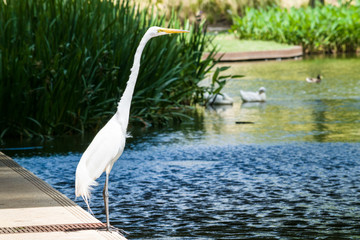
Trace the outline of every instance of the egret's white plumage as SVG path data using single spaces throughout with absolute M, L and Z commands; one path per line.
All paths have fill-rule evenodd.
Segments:
M 97 134 L 86 150 L 83 154 L 76 170 L 76 196 L 82 196 L 89 207 L 88 199 L 90 198 L 91 187 L 97 185 L 95 180 L 101 176 L 101 175 L 105 170 L 108 175 L 112 167 L 115 162 L 120 156 L 124 150 L 125 144 L 126 128 L 124 129 L 114 115 L 107 123 Z
M 266 100 L 266 93 L 265 95 L 266 90 L 265 87 L 260 87 L 259 91 L 257 92 L 249 92 L 240 90 L 240 95 L 243 101 L 246 102 L 265 102 Z
M 127 134 L 127 129 L 132 98 L 137 78 L 139 72 L 141 55 L 144 49 L 146 44 L 151 38 L 172 33 L 183 33 L 188 31 L 155 27 L 150 27 L 147 31 L 140 42 L 134 57 L 134 61 L 130 76 L 125 90 L 121 99 L 118 104 L 117 111 L 114 116 L 110 119 L 104 127 L 99 131 L 83 154 L 76 169 L 75 190 L 75 194 L 82 197 L 90 210 L 89 202 L 90 201 L 92 187 L 97 185 L 96 180 L 104 171 L 106 174 L 106 179 L 103 192 L 107 222 L 107 229 L 110 230 L 108 203 L 108 176 L 114 164 L 123 152 L 125 145 Z

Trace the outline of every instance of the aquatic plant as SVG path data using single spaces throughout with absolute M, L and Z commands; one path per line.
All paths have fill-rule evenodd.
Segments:
M 86 130 L 99 128 L 115 111 L 116 105 L 128 79 L 134 53 L 141 38 L 149 26 L 155 25 L 174 28 L 184 28 L 191 31 L 187 36 L 174 36 L 151 42 L 144 51 L 141 68 L 134 95 L 130 121 L 154 124 L 163 124 L 170 120 L 186 117 L 184 110 L 190 104 L 198 101 L 199 92 L 205 90 L 197 85 L 215 65 L 214 58 L 215 48 L 205 60 L 201 58 L 208 41 L 204 24 L 182 24 L 174 12 L 169 20 L 157 14 L 150 8 L 136 8 L 127 1 L 95 0 L 26 0 L 22 1 L 8 0 L 0 2 L 0 138 L 7 136 L 49 136 L 63 134 L 82 133 Z
M 235 35 L 242 39 L 250 39 L 273 40 L 283 43 L 301 45 L 303 46 L 304 51 L 311 53 L 316 52 L 354 52 L 359 47 L 360 41 L 360 9 L 358 5 L 343 4 L 338 7 L 330 4 L 325 6 L 318 6 L 314 8 L 299 8 L 283 9 L 279 7 L 260 9 L 247 8 L 243 17 L 236 15 L 233 16 L 233 24 L 231 30 Z

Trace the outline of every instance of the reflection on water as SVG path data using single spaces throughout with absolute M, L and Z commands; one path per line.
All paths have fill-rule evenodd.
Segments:
M 222 118 L 224 121 L 214 123 L 210 119 L 206 130 L 212 129 L 214 124 L 223 124 L 218 128 L 232 135 L 237 135 L 236 142 L 244 142 L 239 138 L 244 137 L 245 142 L 309 141 L 330 142 L 358 142 L 360 138 L 360 68 L 356 67 L 360 64 L 360 58 L 334 59 L 311 59 L 300 61 L 266 62 L 250 63 L 234 63 L 230 71 L 235 74 L 246 74 L 245 78 L 230 80 L 223 91 L 230 95 L 236 102 L 233 107 L 221 108 L 216 112 L 221 117 L 215 117 L 213 112 L 207 114 L 211 118 Z M 267 103 L 246 103 L 241 105 L 239 90 L 256 91 L 261 85 L 267 88 Z M 306 76 L 316 76 L 320 72 L 324 78 L 320 84 L 310 84 L 305 81 Z M 232 126 L 235 121 L 251 121 L 256 123 L 255 125 L 243 126 Z
M 360 143 L 298 143 L 269 145 L 265 144 L 245 144 L 216 146 L 212 145 L 155 144 L 154 143 L 132 144 L 114 166 L 110 176 L 110 213 L 112 224 L 131 233 L 128 239 L 168 239 L 172 237 L 179 239 L 355 239 L 360 237 L 359 219 L 360 213 Z M 19 163 L 44 179 L 54 187 L 74 200 L 74 182 L 75 168 L 81 154 L 66 154 L 47 157 L 16 157 Z M 104 181 L 103 176 L 99 181 L 100 185 L 94 189 L 91 205 L 96 217 L 105 222 L 102 195 L 102 188 Z M 76 202 L 86 210 L 85 204 L 79 197 Z
M 233 106 L 221 106 L 204 109 L 199 107 L 194 120 L 166 129 L 130 129 L 134 138 L 129 139 L 123 155 L 115 165 L 110 176 L 110 217 L 113 224 L 131 233 L 128 239 L 360 239 L 359 217 L 360 211 L 360 72 L 358 59 L 310 59 L 302 61 L 247 63 L 235 64 L 232 68 L 235 74 L 246 74 L 244 78 L 230 81 L 224 91 L 236 100 Z M 0 146 L 6 154 L 14 157 L 21 165 L 30 170 L 86 209 L 85 203 L 80 199 L 74 200 L 74 178 L 76 165 L 93 136 L 59 138 L 53 141 L 40 143 L 33 141 L 17 143 L 7 141 Z M 266 103 L 241 103 L 239 90 L 257 90 L 261 86 L 266 86 L 268 99 Z M 105 222 L 102 197 L 102 186 L 105 179 L 102 175 L 92 197 L 91 205 L 96 217 Z M 321 84 L 310 84 L 305 82 L 306 76 L 314 76 L 319 72 L 325 77 Z M 254 124 L 236 124 L 236 122 L 251 122 Z
M 225 90 L 233 96 L 238 96 L 238 92 L 239 86 L 241 89 L 254 91 L 258 90 L 259 86 L 265 86 L 267 91 L 267 97 L 271 100 L 277 100 L 281 101 L 290 100 L 295 100 L 336 99 L 359 99 L 360 87 L 360 68 L 356 67 L 360 64 L 360 58 L 353 58 L 339 59 L 328 58 L 324 59 L 310 59 L 298 61 L 267 62 L 247 63 L 238 63 L 232 64 L 230 71 L 237 74 L 241 73 L 247 76 L 238 80 L 232 80 L 227 85 Z M 323 77 L 321 84 L 310 84 L 305 81 L 305 77 L 314 77 L 320 73 Z M 227 62 L 223 65 L 229 65 Z
M 222 135 L 229 139 L 228 144 L 231 138 L 233 143 L 240 142 L 244 143 L 255 142 L 309 141 L 324 142 L 358 142 L 360 139 L 360 99 L 315 99 L 317 100 L 291 101 L 282 101 L 270 100 L 265 103 L 236 103 L 231 107 L 221 107 L 211 111 L 207 111 L 204 123 L 205 132 L 209 135 Z M 235 124 L 236 121 L 253 122 L 255 124 L 239 125 Z

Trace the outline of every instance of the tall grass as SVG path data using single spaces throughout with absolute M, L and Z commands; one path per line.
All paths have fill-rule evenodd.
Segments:
M 303 46 L 304 51 L 312 53 L 315 52 L 354 52 L 359 47 L 360 41 L 360 10 L 359 5 L 342 4 L 338 7 L 333 5 L 319 6 L 312 8 L 298 8 L 285 9 L 277 8 L 255 9 L 247 8 L 244 17 L 237 16 L 233 16 L 233 21 L 232 32 L 242 39 L 250 39 L 273 40 L 283 43 L 301 45 Z
M 183 27 L 174 13 L 168 22 L 161 16 L 156 15 L 150 8 L 141 9 L 130 5 L 128 1 L 94 0 L 10 0 L 0 1 L 0 138 L 7 136 L 48 136 L 78 132 L 82 133 L 86 130 L 99 128 L 115 111 L 116 105 L 126 85 L 137 46 L 147 28 L 154 25 L 179 28 Z M 203 24 L 193 25 L 186 23 L 184 27 L 192 32 L 186 35 L 163 37 L 151 41 L 144 51 L 141 68 L 134 95 L 131 114 L 131 122 L 140 121 L 161 124 L 170 119 L 184 117 L 182 111 L 173 109 L 184 109 L 184 106 L 194 102 L 202 89 L 197 84 L 214 66 L 213 56 L 215 48 L 207 59 L 202 60 L 201 56 L 208 41 Z

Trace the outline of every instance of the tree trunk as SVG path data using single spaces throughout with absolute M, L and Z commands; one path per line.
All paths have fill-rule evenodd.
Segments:
M 325 4 L 325 0 L 310 0 L 309 3 L 309 7 L 310 5 L 313 9 L 316 5 L 316 2 L 320 2 L 323 6 Z

